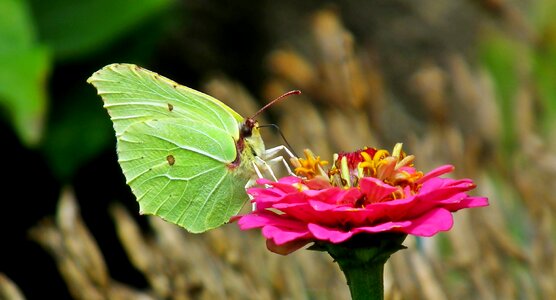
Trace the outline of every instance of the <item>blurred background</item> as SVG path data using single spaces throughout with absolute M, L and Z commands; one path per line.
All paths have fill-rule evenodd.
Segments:
M 157 72 L 180 83 L 211 94 L 246 116 L 287 90 L 299 89 L 304 93 L 273 106 L 258 120 L 262 123 L 277 123 L 296 152 L 308 148 L 328 161 L 336 151 L 352 151 L 365 145 L 390 149 L 398 142 L 403 142 L 405 152 L 416 155 L 416 167 L 426 172 L 443 163 L 456 165 L 455 178 L 472 177 L 479 187 L 473 193 L 490 197 L 490 207 L 457 212 L 453 229 L 429 239 L 407 238 L 408 249 L 394 254 L 386 267 L 386 299 L 556 299 L 556 223 L 556 2 L 549 0 L 469 0 L 461 1 L 409 0 L 296 1 L 60 0 L 0 0 L 0 143 L 2 151 L 0 277 L 0 299 L 324 299 L 344 299 L 350 296 L 342 274 L 325 253 L 303 251 L 284 257 L 269 253 L 258 232 L 240 232 L 234 223 L 201 235 L 192 235 L 158 219 L 138 215 L 138 208 L 117 163 L 114 133 L 99 96 L 85 81 L 93 72 L 112 62 L 134 63 Z M 268 147 L 283 143 L 271 129 L 263 132 Z

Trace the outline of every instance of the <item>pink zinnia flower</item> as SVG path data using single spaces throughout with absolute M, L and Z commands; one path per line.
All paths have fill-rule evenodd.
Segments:
M 343 243 L 358 234 L 370 234 L 384 232 L 396 232 L 428 237 L 451 228 L 453 224 L 453 218 L 451 213 L 461 209 L 488 205 L 487 197 L 470 197 L 466 192 L 475 188 L 471 179 L 457 180 L 439 177 L 455 169 L 450 165 L 443 165 L 424 175 L 413 167 L 414 156 L 405 154 L 401 149 L 401 144 L 397 144 L 391 155 L 388 151 L 368 148 L 351 153 L 342 153 L 335 155 L 333 166 L 325 171 L 326 162 L 321 161 L 309 151 L 305 151 L 306 159 L 297 159 L 293 161 L 297 176 L 289 176 L 280 179 L 276 182 L 261 178 L 256 182 L 267 187 L 252 188 L 247 191 L 253 198 L 252 202 L 256 203 L 256 210 L 246 215 L 238 217 L 240 228 L 244 230 L 256 228 L 262 228 L 269 250 L 281 254 L 288 254 L 312 242 Z

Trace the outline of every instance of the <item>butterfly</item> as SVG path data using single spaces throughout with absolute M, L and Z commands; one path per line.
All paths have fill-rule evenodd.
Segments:
M 116 135 L 118 160 L 126 180 L 139 204 L 141 214 L 157 215 L 194 233 L 200 233 L 217 227 L 229 221 L 230 217 L 236 215 L 249 198 L 244 189 L 261 176 L 258 166 L 266 165 L 265 159 L 276 155 L 279 151 L 284 150 L 292 156 L 285 146 L 266 149 L 258 128 L 258 123 L 251 118 L 245 118 L 220 101 L 210 96 L 179 84 L 167 78 L 133 64 L 111 64 L 94 73 L 87 81 L 97 89 L 111 118 Z M 271 160 L 276 161 L 283 158 L 279 156 Z M 294 91 L 287 94 L 300 92 Z

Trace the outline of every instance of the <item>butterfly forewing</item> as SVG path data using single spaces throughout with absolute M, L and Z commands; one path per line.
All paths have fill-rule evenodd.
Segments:
M 88 81 L 94 85 L 104 100 L 104 105 L 112 118 L 117 136 L 133 123 L 160 118 L 179 118 L 193 120 L 197 120 L 220 128 L 227 132 L 236 139 L 238 138 L 238 122 L 242 121 L 242 117 L 221 102 L 207 95 L 178 84 L 169 79 L 135 65 L 125 64 L 112 64 L 93 74 Z

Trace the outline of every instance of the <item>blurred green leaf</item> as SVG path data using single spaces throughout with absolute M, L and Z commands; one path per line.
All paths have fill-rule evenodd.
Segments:
M 108 44 L 129 31 L 135 26 L 168 7 L 175 0 L 91 0 L 85 1 L 63 0 L 31 0 L 32 5 L 39 27 L 41 38 L 52 48 L 57 59 L 63 59 L 74 58 L 88 54 Z
M 30 146 L 34 145 L 40 140 L 46 111 L 47 99 L 45 88 L 45 83 L 50 65 L 50 59 L 48 50 L 36 42 L 34 28 L 30 18 L 29 10 L 25 2 L 18 0 L 2 0 L 0 4 L 0 103 L 12 125 L 23 143 Z
M 503 36 L 493 33 L 487 38 L 485 38 L 480 46 L 480 57 L 482 64 L 489 72 L 494 80 L 498 103 L 502 114 L 503 134 L 503 139 L 504 147 L 508 153 L 511 152 L 515 142 L 514 105 L 515 97 L 518 86 L 518 77 L 516 67 L 516 62 L 521 58 L 517 52 L 521 49 L 518 44 Z
M 24 2 L 19 0 L 3 0 L 0 4 L 0 37 L 2 42 L 0 44 L 0 52 L 24 48 L 28 48 L 32 46 L 35 38 L 33 26 L 28 13 L 28 9 Z
M 543 105 L 544 120 L 542 120 L 545 126 L 545 129 L 550 129 L 552 123 L 554 123 L 556 116 L 556 40 L 551 43 L 553 44 L 546 45 L 546 48 L 535 54 L 534 61 L 534 67 L 533 69 L 535 78 L 534 83 L 538 92 L 539 99 Z
M 534 24 L 538 27 L 539 39 L 535 46 L 533 72 L 535 79 L 533 82 L 538 92 L 539 99 L 543 106 L 543 123 L 545 132 L 549 132 L 554 130 L 556 123 L 556 19 L 553 17 L 556 16 L 556 2 L 552 0 L 539 1 L 536 5 Z

